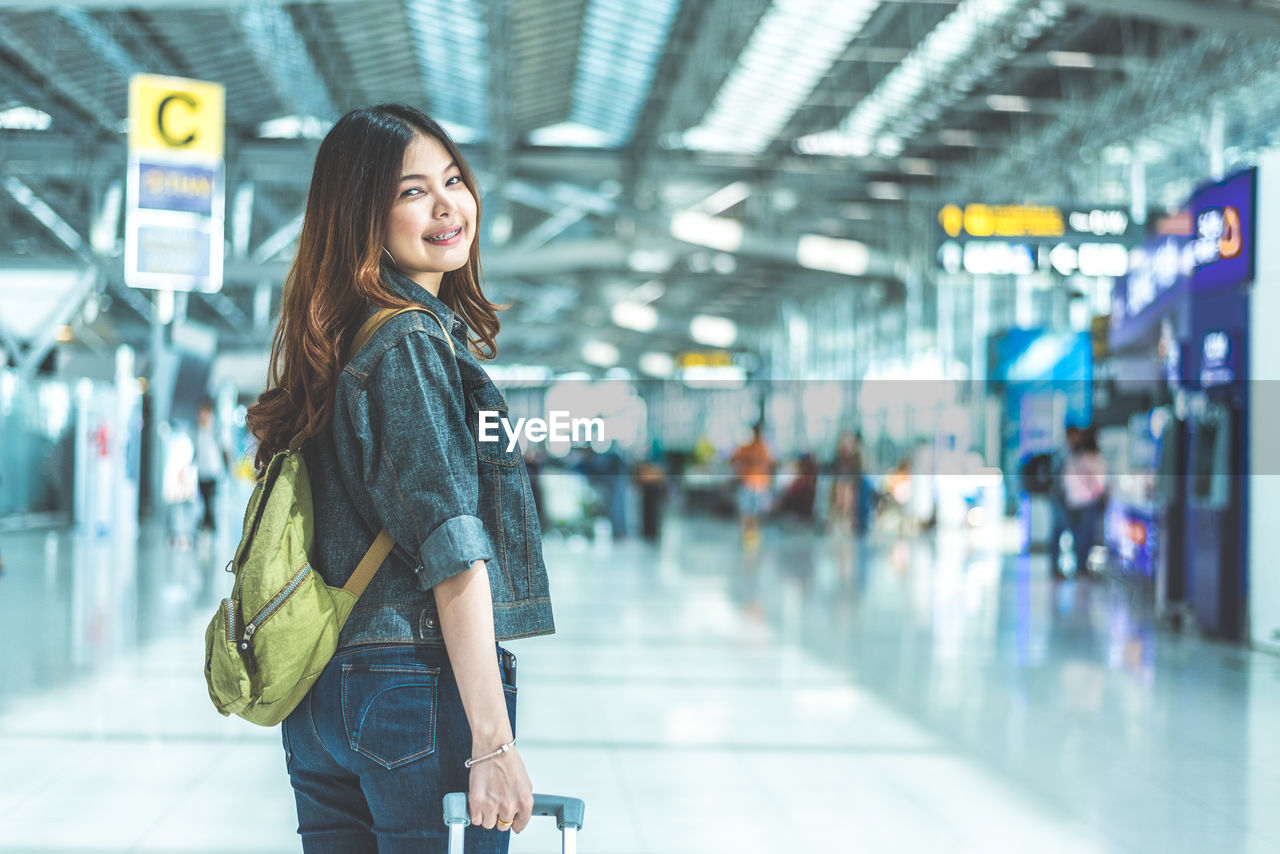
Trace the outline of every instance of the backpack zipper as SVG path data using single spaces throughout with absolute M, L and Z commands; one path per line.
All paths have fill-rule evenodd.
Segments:
M 225 601 L 226 605 L 227 619 L 227 639 L 235 639 L 235 600 L 228 597 Z
M 309 564 L 304 564 L 283 589 L 249 622 L 245 626 L 243 637 L 238 644 L 239 649 L 242 653 L 251 651 L 253 636 L 265 621 L 283 606 L 298 588 L 311 569 Z

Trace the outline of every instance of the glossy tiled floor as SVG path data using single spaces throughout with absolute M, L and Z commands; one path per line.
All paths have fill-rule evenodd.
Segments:
M 977 534 L 863 541 L 772 530 L 756 554 L 743 554 L 730 525 L 672 519 L 660 546 L 547 542 L 559 634 L 511 645 L 521 658 L 520 741 L 537 790 L 579 794 L 588 800 L 583 852 L 702 854 L 765 852 L 1073 852 L 1230 854 L 1280 851 L 1280 659 L 1155 632 L 1139 597 L 1113 584 L 1050 584 L 1043 559 L 1007 556 Z M 0 533 L 7 570 L 0 589 L 0 852 L 298 852 L 293 809 L 277 733 L 219 717 L 209 706 L 199 668 L 205 612 L 227 584 L 225 540 L 178 553 L 146 529 L 140 535 L 90 543 L 56 532 Z M 559 851 L 555 828 L 536 826 L 514 841 L 514 852 Z

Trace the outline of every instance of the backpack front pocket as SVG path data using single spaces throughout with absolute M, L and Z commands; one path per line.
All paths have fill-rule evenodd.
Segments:
M 204 670 L 209 696 L 220 713 L 224 715 L 237 714 L 247 707 L 251 701 L 251 680 L 237 646 L 236 636 L 238 627 L 237 602 L 231 598 L 223 599 L 217 612 L 206 629 L 206 645 Z
M 386 769 L 393 769 L 434 753 L 436 748 L 436 719 L 439 667 L 413 664 L 344 664 L 342 668 L 341 699 L 345 729 L 350 747 Z

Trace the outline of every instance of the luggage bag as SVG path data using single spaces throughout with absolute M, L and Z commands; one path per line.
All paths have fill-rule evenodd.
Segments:
M 533 816 L 555 816 L 557 825 L 562 832 L 562 854 L 576 854 L 576 832 L 582 828 L 585 806 L 582 799 L 552 795 L 534 794 Z M 443 803 L 445 824 L 449 827 L 449 854 L 463 854 L 464 829 L 470 824 L 466 793 L 456 792 L 445 795 Z

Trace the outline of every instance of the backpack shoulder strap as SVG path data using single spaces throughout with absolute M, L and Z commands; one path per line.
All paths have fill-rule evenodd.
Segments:
M 384 528 L 379 533 L 343 588 L 358 599 L 390 552 L 394 544 L 394 540 L 388 531 Z
M 392 318 L 400 314 L 416 311 L 426 312 L 434 318 L 444 334 L 452 353 L 457 354 L 452 337 L 445 328 L 439 317 L 429 309 L 421 306 L 414 306 L 400 309 L 380 309 L 362 324 L 353 341 L 348 353 L 348 361 L 354 357 L 372 338 L 381 327 Z

